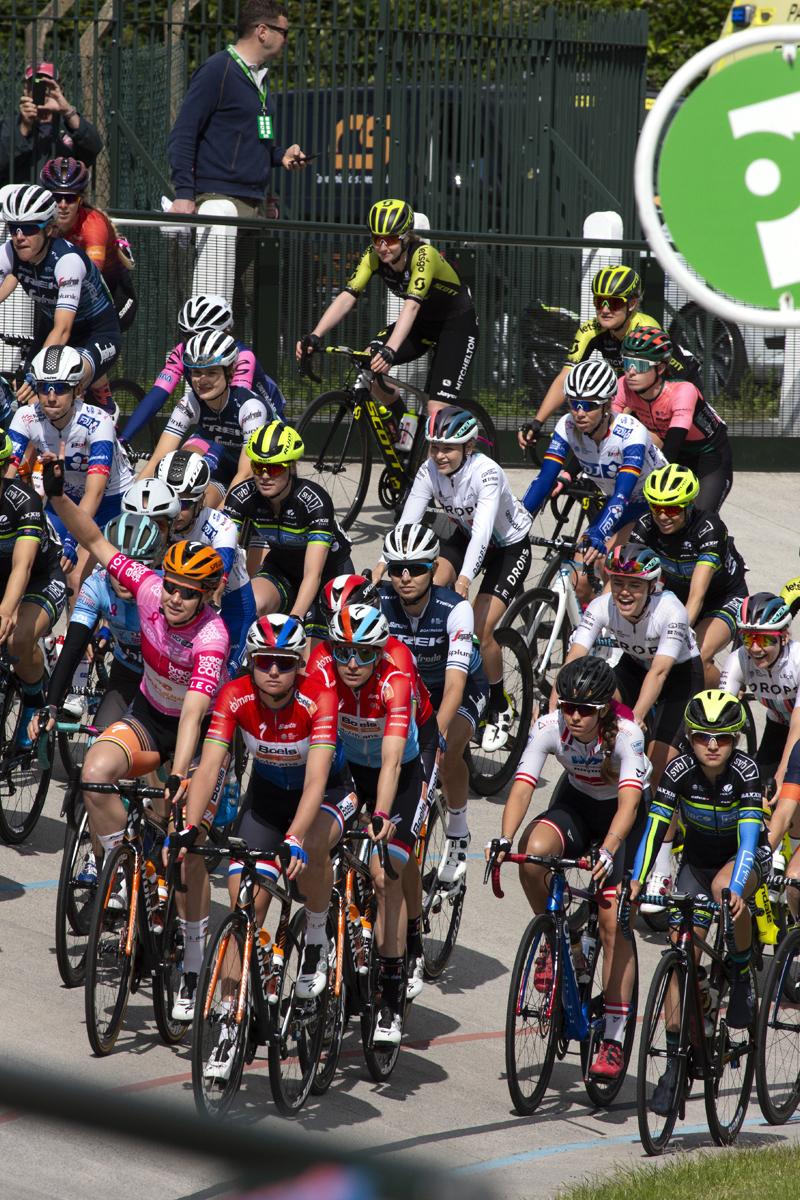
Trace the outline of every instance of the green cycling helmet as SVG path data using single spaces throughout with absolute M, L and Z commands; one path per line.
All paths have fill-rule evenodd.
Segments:
M 623 358 L 640 358 L 654 363 L 669 362 L 672 356 L 672 344 L 667 334 L 657 326 L 640 326 L 628 331 L 623 341 L 621 349 Z
M 13 454 L 13 445 L 8 434 L 4 432 L 0 449 L 0 464 L 4 464 L 10 459 Z
M 592 279 L 592 292 L 594 296 L 610 296 L 626 299 L 641 296 L 642 292 L 641 280 L 639 274 L 631 268 L 620 265 L 600 269 Z

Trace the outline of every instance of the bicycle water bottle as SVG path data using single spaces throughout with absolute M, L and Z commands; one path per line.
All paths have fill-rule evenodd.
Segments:
M 372 939 L 373 933 L 372 925 L 367 916 L 361 916 L 361 932 L 363 951 L 363 957 L 358 966 L 358 970 L 359 974 L 366 975 L 368 972 L 368 966 L 370 943 Z
M 418 418 L 415 414 L 409 413 L 405 413 L 400 423 L 400 434 L 397 449 L 402 452 L 407 453 L 411 450 L 418 423 Z
M 149 898 L 149 908 L 153 930 L 157 935 L 164 931 L 164 918 L 163 905 L 166 901 L 167 891 L 165 881 L 159 878 L 156 867 L 152 861 L 148 859 L 145 864 L 145 869 L 147 885 L 147 894 Z M 162 901 L 162 887 L 163 889 L 163 904 Z
M 783 852 L 783 847 L 779 845 L 773 853 L 772 869 L 773 873 L 783 875 L 787 865 L 785 856 Z M 770 902 L 774 904 L 778 902 L 780 898 L 780 891 L 774 887 L 769 889 L 768 894 Z
M 712 1036 L 714 1031 L 714 1017 L 718 1004 L 718 990 L 711 988 L 706 968 L 700 963 L 697 967 L 697 976 L 704 1022 L 704 1031 L 706 1036 Z
M 89 673 L 90 667 L 88 657 L 84 656 L 80 661 L 75 669 L 71 685 L 73 690 L 84 689 L 88 688 Z
M 588 980 L 594 962 L 596 951 L 596 939 L 584 931 L 581 937 L 581 944 L 583 953 L 585 960 L 585 974 L 579 978 L 579 982 L 584 982 Z
M 379 405 L 378 410 L 380 416 L 393 444 L 397 443 L 400 436 L 400 432 L 395 419 L 391 412 L 383 405 Z
M 259 966 L 265 995 L 267 995 L 269 990 L 269 981 L 272 973 L 271 954 L 271 934 L 263 927 L 259 932 L 259 941 L 258 950 Z
M 755 913 L 759 939 L 762 944 L 773 945 L 778 943 L 780 930 L 774 920 L 772 908 L 766 886 L 762 885 L 757 890 L 752 898 L 748 901 L 748 905 Z
M 225 782 L 214 821 L 214 825 L 220 827 L 228 824 L 233 821 L 237 813 L 240 790 L 239 782 L 235 777 L 231 780 Z
M 349 906 L 348 917 L 353 957 L 356 968 L 359 973 L 363 973 L 362 969 L 365 965 L 365 955 L 361 916 L 358 909 L 357 905 L 351 902 Z

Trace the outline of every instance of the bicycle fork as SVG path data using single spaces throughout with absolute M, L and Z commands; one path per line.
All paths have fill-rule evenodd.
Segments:
M 547 909 L 553 917 L 556 933 L 556 955 L 562 958 L 561 984 L 562 1004 L 565 1018 L 563 1036 L 568 1040 L 585 1041 L 589 1031 L 587 1010 L 581 1002 L 570 946 L 569 925 L 563 905 L 565 881 L 561 876 L 554 875 L 551 880 Z

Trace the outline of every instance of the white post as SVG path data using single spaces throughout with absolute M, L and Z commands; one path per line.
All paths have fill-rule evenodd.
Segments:
M 800 437 L 800 332 L 787 329 L 785 336 L 784 364 L 780 398 L 779 421 L 779 432 L 782 437 Z
M 422 389 L 426 381 L 428 370 L 427 358 L 424 357 L 411 363 L 392 368 L 391 374 L 398 378 L 406 381 L 412 386 Z M 405 301 L 391 293 L 387 293 L 387 325 L 396 321 Z M 426 214 L 415 212 L 415 232 L 430 229 L 430 221 Z M 429 239 L 422 238 L 421 240 L 429 245 Z
M 193 277 L 192 291 L 194 295 L 204 292 L 220 295 L 232 303 L 235 271 L 237 226 L 211 225 L 197 228 L 197 254 Z M 198 215 L 235 217 L 237 213 L 234 204 L 228 200 L 209 200 L 199 206 Z
M 620 251 L 610 248 L 599 250 L 584 248 L 582 252 L 581 295 L 580 319 L 583 324 L 595 315 L 591 289 L 591 281 L 596 272 L 606 266 L 619 262 Z M 623 240 L 623 222 L 620 214 L 613 211 L 601 211 L 589 214 L 584 222 L 583 233 L 585 239 Z

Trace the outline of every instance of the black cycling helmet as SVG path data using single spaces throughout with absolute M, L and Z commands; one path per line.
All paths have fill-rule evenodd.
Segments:
M 593 656 L 583 656 L 564 665 L 559 672 L 556 681 L 556 690 L 560 700 L 572 703 L 589 703 L 601 706 L 607 704 L 613 697 L 616 686 L 616 680 L 613 672 L 607 661 Z

